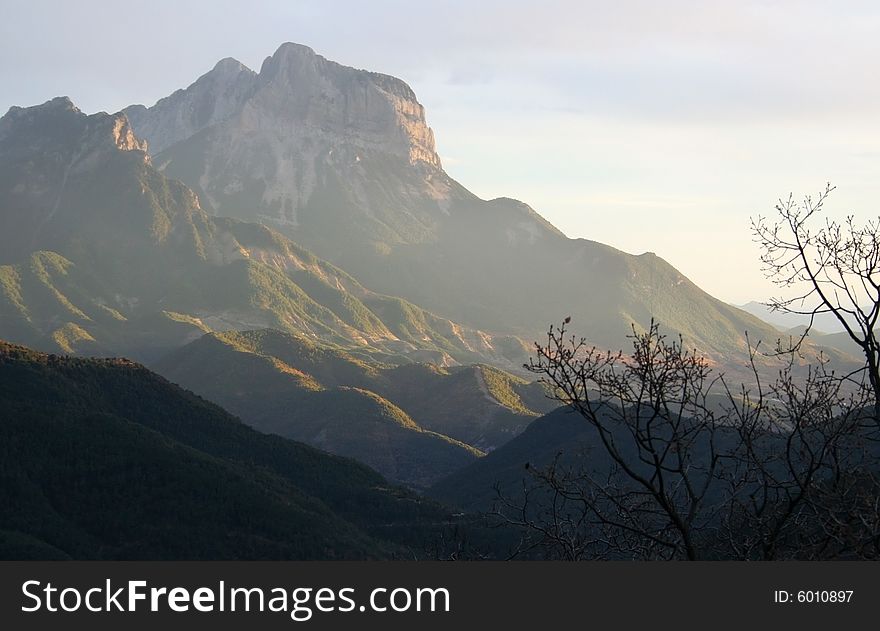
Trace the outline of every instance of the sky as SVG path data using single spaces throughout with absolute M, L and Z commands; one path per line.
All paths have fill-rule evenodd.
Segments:
M 84 112 L 116 111 L 132 103 L 148 104 L 191 83 L 223 57 L 234 57 L 255 70 L 285 40 L 307 45 L 331 60 L 400 77 L 413 87 L 427 114 L 446 171 L 484 199 L 502 196 L 522 199 L 571 237 L 591 238 L 633 253 L 654 251 L 712 294 L 735 305 L 777 294 L 762 274 L 748 224 L 752 216 L 770 215 L 779 196 L 815 194 L 829 181 L 839 187 L 828 202 L 830 215 L 870 218 L 880 197 L 880 4 L 875 2 L 657 1 L 393 1 L 200 0 L 139 2 L 84 0 L 74 3 L 3 0 L 0 35 L 0 112 L 67 94 Z

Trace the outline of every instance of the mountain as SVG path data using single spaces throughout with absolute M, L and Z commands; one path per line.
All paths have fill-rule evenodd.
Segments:
M 645 328 L 652 317 L 720 362 L 745 351 L 744 330 L 754 338 L 775 339 L 774 329 L 751 315 L 710 297 L 664 260 L 651 253 L 631 255 L 594 241 L 568 238 L 526 204 L 505 198 L 483 201 L 447 175 L 436 152 L 433 133 L 411 88 L 397 78 L 338 65 L 304 46 L 287 43 L 265 60 L 258 74 L 232 60 L 224 60 L 188 88 L 180 90 L 148 108 L 139 105 L 125 109 L 134 130 L 149 141 L 157 168 L 194 188 L 209 213 L 260 222 L 272 226 L 352 274 L 367 287 L 404 298 L 445 317 L 482 330 L 506 332 L 534 339 L 567 314 L 592 342 L 610 348 L 623 348 L 632 323 Z
M 189 187 L 158 172 L 124 115 L 84 115 L 65 97 L 35 107 L 10 109 L 0 122 L 0 336 L 52 351 L 128 355 L 149 361 L 211 330 L 274 328 L 297 332 L 333 344 L 377 351 L 402 359 L 408 357 L 448 364 L 477 361 L 519 366 L 528 353 L 523 340 L 471 329 L 426 311 L 402 299 L 370 291 L 339 268 L 323 260 L 266 226 L 208 215 Z
M 815 316 L 807 338 L 808 342 L 822 348 L 826 356 L 846 362 L 858 364 L 862 363 L 863 351 L 849 336 L 835 316 L 830 313 L 820 313 Z M 796 340 L 801 338 L 810 322 L 810 316 L 806 316 L 776 311 L 772 310 L 763 303 L 752 301 L 741 306 L 742 309 L 777 327 L 783 333 L 779 337 L 786 339 L 790 337 Z
M 390 485 L 375 472 L 348 459 L 332 456 L 295 442 L 255 431 L 221 409 L 175 386 L 141 366 L 122 359 L 80 359 L 40 353 L 0 341 L 0 506 L 0 558 L 221 559 L 379 558 L 419 554 L 437 527 L 451 520 L 444 508 Z
M 854 358 L 863 358 L 864 352 L 849 336 L 845 331 L 823 334 L 817 331 L 811 330 L 809 337 L 815 343 L 825 348 L 835 349 L 848 354 Z M 793 334 L 798 331 L 789 331 Z M 803 330 L 797 332 L 802 334 Z
M 397 78 L 355 70 L 327 61 L 302 45 L 286 44 L 264 63 L 259 75 L 232 59 L 223 60 L 186 90 L 181 90 L 150 107 L 132 106 L 124 110 L 139 135 L 147 139 L 160 167 L 175 175 L 189 169 L 186 179 L 218 215 L 263 218 L 282 226 L 328 222 L 328 227 L 343 228 L 344 233 L 331 240 L 340 249 L 345 241 L 360 243 L 380 233 L 393 242 L 410 242 L 429 238 L 438 200 L 445 199 L 452 184 L 441 171 L 431 129 L 425 124 L 424 111 L 410 88 Z M 336 197 L 329 205 L 340 207 L 301 212 L 312 196 L 326 193 Z M 435 177 L 436 200 L 420 209 L 425 183 Z M 360 173 L 381 169 L 384 181 L 367 183 Z M 399 201 L 399 194 L 409 197 L 409 204 L 390 207 L 388 202 Z M 215 152 L 222 145 L 230 149 L 222 161 Z M 356 225 L 337 225 L 342 218 L 356 221 Z M 178 144 L 183 139 L 194 140 L 185 146 Z
M 810 324 L 810 316 L 805 316 L 771 310 L 766 304 L 756 301 L 751 301 L 737 307 L 769 323 L 783 331 L 787 331 L 800 327 L 804 327 Z M 818 334 L 843 332 L 843 327 L 834 315 L 828 313 L 821 313 L 816 315 L 813 324 L 814 335 Z
M 259 430 L 276 433 L 363 462 L 394 481 L 422 488 L 476 460 L 484 449 L 494 448 L 516 435 L 549 405 L 542 386 L 486 366 L 441 367 L 430 364 L 413 363 L 396 366 L 381 362 L 381 354 L 357 356 L 344 349 L 325 345 L 291 334 L 269 329 L 257 331 L 210 333 L 172 353 L 153 366 L 158 373 L 233 412 Z

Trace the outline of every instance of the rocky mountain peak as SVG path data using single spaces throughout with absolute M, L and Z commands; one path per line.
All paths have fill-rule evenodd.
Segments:
M 135 105 L 125 109 L 138 133 L 147 139 L 155 155 L 209 127 L 234 119 L 236 125 L 256 128 L 283 136 L 280 140 L 291 147 L 287 154 L 301 152 L 303 136 L 308 136 L 310 145 L 326 147 L 326 151 L 349 149 L 353 160 L 360 150 L 373 150 L 401 157 L 410 163 L 441 167 L 435 148 L 433 133 L 426 123 L 424 109 L 409 86 L 398 78 L 344 66 L 326 59 L 307 46 L 288 42 L 282 45 L 264 61 L 258 75 L 233 58 L 223 59 L 189 87 L 160 100 L 151 108 Z
M 239 61 L 231 57 L 226 57 L 217 62 L 209 74 L 218 75 L 236 75 L 242 72 L 254 74 L 252 70 Z
M 38 115 L 53 112 L 61 112 L 65 111 L 78 112 L 80 111 L 68 96 L 57 96 L 42 104 L 29 107 L 11 106 L 7 114 L 16 115 L 23 112 L 28 112 L 32 115 Z
M 319 55 L 311 48 L 301 44 L 291 42 L 287 42 L 280 45 L 278 49 L 270 56 L 265 59 L 259 73 L 264 76 L 269 76 L 282 68 L 286 68 L 299 63 L 317 62 L 319 60 L 327 63 L 326 59 Z
M 141 105 L 133 105 L 124 110 L 139 134 L 147 139 L 154 155 L 212 125 L 225 121 L 239 112 L 256 87 L 257 73 L 233 58 L 224 58 L 187 88 L 179 90 L 160 100 L 151 109 Z
M 313 195 L 334 182 L 344 182 L 349 191 L 342 199 L 363 199 L 379 178 L 393 176 L 381 187 L 414 198 L 428 197 L 419 213 L 408 211 L 400 218 L 379 218 L 391 234 L 424 235 L 437 214 L 444 214 L 450 190 L 448 176 L 444 173 L 424 111 L 411 88 L 400 79 L 338 64 L 297 43 L 285 43 L 264 61 L 258 74 L 233 59 L 223 59 L 190 86 L 158 101 L 153 107 L 133 106 L 125 110 L 138 134 L 147 139 L 160 170 L 187 183 L 197 192 L 207 210 L 217 214 L 258 220 L 286 230 L 302 225 L 306 213 L 315 207 Z M 367 220 L 372 221 L 395 203 L 377 198 L 373 204 L 361 205 Z
M 20 141 L 25 141 L 25 133 L 32 131 L 37 132 L 39 137 L 40 127 L 44 125 L 50 125 L 49 131 L 65 132 L 67 127 L 73 126 L 78 119 L 84 116 L 67 96 L 59 96 L 39 105 L 28 107 L 12 106 L 0 120 L 0 142 L 11 146 L 17 137 Z
M 119 178 L 119 173 L 141 173 L 149 168 L 148 145 L 135 135 L 125 114 L 100 112 L 90 115 L 83 113 L 67 97 L 60 97 L 37 106 L 11 109 L 0 121 L 0 201 L 0 262 L 20 261 L 37 249 L 57 251 L 80 230 L 86 231 L 96 226 L 108 230 L 113 217 L 125 221 L 131 210 L 131 204 L 119 198 L 124 186 Z M 114 187 L 113 193 L 103 189 L 107 183 Z
M 0 156 L 27 153 L 48 153 L 68 162 L 70 169 L 85 161 L 93 162 L 108 151 L 142 152 L 144 161 L 149 161 L 147 143 L 136 136 L 128 119 L 123 113 L 111 114 L 104 112 L 88 115 L 79 110 L 68 97 L 57 97 L 42 104 L 29 107 L 12 107 L 0 120 Z
M 337 65 L 318 55 L 309 47 L 292 43 L 285 43 L 278 48 L 275 53 L 264 60 L 259 73 L 260 78 L 264 88 L 268 86 L 282 87 L 286 90 L 290 90 L 296 87 L 298 92 L 308 91 L 311 86 L 329 73 L 337 69 L 332 67 Z

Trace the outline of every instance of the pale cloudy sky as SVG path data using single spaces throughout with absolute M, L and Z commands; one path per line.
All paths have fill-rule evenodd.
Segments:
M 131 2 L 83 1 L 72 3 L 4 0 L 0 33 L 0 109 L 38 103 L 60 94 L 69 95 L 84 111 L 117 110 L 133 102 L 149 103 L 191 82 L 222 57 L 233 56 L 254 69 L 284 41 L 300 42 L 335 61 L 399 76 L 411 84 L 424 105 L 448 172 L 482 197 L 510 196 L 525 200 L 569 235 L 592 238 L 634 253 L 654 250 L 715 296 L 735 303 L 766 298 L 773 291 L 762 278 L 748 228 L 749 216 L 770 212 L 777 196 L 817 192 L 828 179 L 840 187 L 830 202 L 832 212 L 869 216 L 880 198 L 880 6 L 877 2 L 763 1 L 486 1 L 482 2 L 215 0 Z

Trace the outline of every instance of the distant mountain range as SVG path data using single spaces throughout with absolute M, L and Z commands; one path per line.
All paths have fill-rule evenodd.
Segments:
M 813 319 L 812 325 L 808 334 L 808 341 L 827 350 L 839 351 L 844 354 L 855 358 L 862 357 L 863 351 L 849 336 L 838 319 L 832 313 L 818 313 Z M 806 327 L 810 326 L 811 320 L 810 316 L 795 314 L 772 310 L 763 303 L 753 301 L 741 306 L 743 310 L 747 311 L 775 326 L 781 331 L 779 337 L 785 339 L 792 338 L 797 339 L 804 334 Z
M 811 320 L 810 316 L 801 315 L 773 310 L 764 303 L 756 301 L 751 301 L 739 306 L 739 308 L 750 313 L 783 331 L 787 331 L 809 325 Z M 829 334 L 843 332 L 843 327 L 834 315 L 829 313 L 819 313 L 813 320 L 813 327 L 816 334 Z

